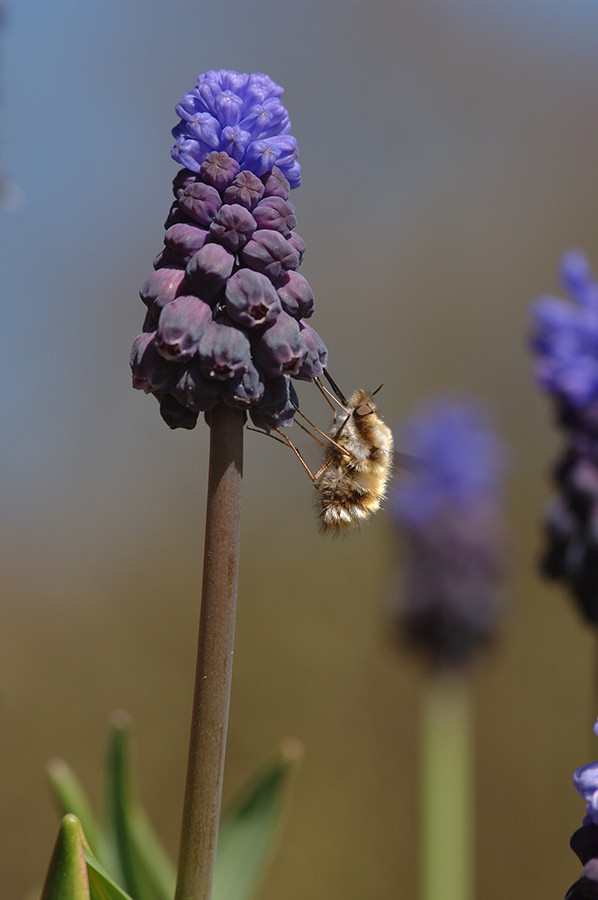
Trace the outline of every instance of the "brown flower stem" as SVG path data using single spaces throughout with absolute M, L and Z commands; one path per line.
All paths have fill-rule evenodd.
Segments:
M 244 413 L 221 404 L 211 412 L 211 436 L 203 577 L 197 665 L 177 883 L 175 900 L 207 900 L 211 897 L 221 799 L 231 685 L 239 556 Z

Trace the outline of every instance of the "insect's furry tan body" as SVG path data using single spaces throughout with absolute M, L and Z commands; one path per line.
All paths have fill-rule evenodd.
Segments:
M 327 465 L 318 481 L 319 495 L 319 516 L 322 530 L 339 532 L 365 521 L 378 509 L 385 495 L 393 457 L 393 441 L 391 431 L 376 414 L 376 407 L 370 394 L 361 389 L 354 392 L 348 403 L 349 417 L 341 413 L 341 422 L 335 424 L 329 435 L 350 455 L 333 445 L 327 448 L 325 461 Z

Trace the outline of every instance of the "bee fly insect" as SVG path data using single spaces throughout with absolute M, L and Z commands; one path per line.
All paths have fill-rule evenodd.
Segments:
M 316 378 L 316 384 L 325 396 L 329 396 L 336 401 L 345 414 L 339 427 L 335 419 L 330 434 L 332 441 L 326 448 L 324 464 L 320 470 L 316 486 L 319 490 L 318 513 L 321 527 L 324 532 L 339 533 L 364 522 L 379 509 L 384 498 L 393 460 L 393 444 L 392 433 L 376 413 L 376 406 L 373 398 L 379 388 L 371 394 L 361 389 L 356 390 L 347 401 L 332 380 L 328 378 L 331 386 L 344 402 L 339 402 Z
M 327 533 L 340 533 L 364 522 L 379 509 L 384 498 L 393 460 L 393 434 L 376 413 L 376 407 L 373 398 L 382 385 L 371 394 L 359 388 L 347 399 L 324 369 L 324 374 L 333 389 L 333 394 L 323 385 L 319 378 L 314 378 L 314 382 L 333 411 L 333 426 L 328 434 L 318 428 L 296 407 L 296 412 L 324 441 L 295 419 L 296 424 L 325 449 L 324 462 L 316 474 L 312 473 L 299 450 L 279 428 L 267 429 L 269 436 L 288 446 L 295 454 L 319 493 L 318 502 L 318 514 L 321 530 Z M 342 422 L 338 424 L 338 414 L 335 404 L 342 410 Z M 279 437 L 272 435 L 269 430 L 275 430 Z

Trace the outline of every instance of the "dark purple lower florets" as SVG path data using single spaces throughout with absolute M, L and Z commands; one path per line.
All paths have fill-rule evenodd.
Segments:
M 214 152 L 206 157 L 199 172 L 182 169 L 173 180 L 173 192 L 176 198 L 167 220 L 164 248 L 154 262 L 154 270 L 139 292 L 147 310 L 143 333 L 136 339 L 130 356 L 134 387 L 157 396 L 163 418 L 171 428 L 194 428 L 200 411 L 206 413 L 220 402 L 250 411 L 255 424 L 267 430 L 292 424 L 298 401 L 290 377 L 309 380 L 321 375 L 327 361 L 326 347 L 316 332 L 302 321 L 313 313 L 314 295 L 306 279 L 296 273 L 306 245 L 293 230 L 296 222 L 293 206 L 288 202 L 289 183 L 276 166 L 260 177 L 248 170 L 239 171 L 238 162 L 223 151 Z

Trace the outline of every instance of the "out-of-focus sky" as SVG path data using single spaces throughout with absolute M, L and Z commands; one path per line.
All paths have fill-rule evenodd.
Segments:
M 313 324 L 329 346 L 331 372 L 345 391 L 385 384 L 379 403 L 389 425 L 401 420 L 424 396 L 443 390 L 470 392 L 489 402 L 517 461 L 509 493 L 514 543 L 512 610 L 503 642 L 479 680 L 480 895 L 488 899 L 564 892 L 577 871 L 566 842 L 582 813 L 569 785 L 572 769 L 589 760 L 591 641 L 559 590 L 536 578 L 537 522 L 548 493 L 546 472 L 559 447 L 546 402 L 534 389 L 526 346 L 529 301 L 537 293 L 556 290 L 557 258 L 571 244 L 584 247 L 597 265 L 598 5 L 592 0 L 222 0 L 6 0 L 0 39 L 0 162 L 12 188 L 12 210 L 0 211 L 2 342 L 0 365 L 0 573 L 3 579 L 0 639 L 0 799 L 5 798 L 0 863 L 16 899 L 43 871 L 55 825 L 40 771 L 50 753 L 66 754 L 93 779 L 104 718 L 113 705 L 128 705 L 138 722 L 148 803 L 171 850 L 176 842 L 185 750 L 207 451 L 207 429 L 169 433 L 152 399 L 130 389 L 128 350 L 144 319 L 138 292 L 161 245 L 176 164 L 169 158 L 175 104 L 206 68 L 264 71 L 283 86 L 303 169 L 303 184 L 292 196 L 307 250 L 302 269 L 317 295 Z M 314 528 L 311 487 L 294 459 L 277 444 L 250 433 L 247 454 L 239 625 L 229 751 L 229 784 L 236 785 L 280 737 L 295 732 L 307 742 L 306 766 L 284 845 L 263 897 L 354 898 L 412 896 L 416 869 L 413 838 L 417 703 L 422 680 L 409 660 L 396 660 L 382 632 L 393 550 L 383 512 L 370 528 L 344 542 L 326 543 Z M 328 412 L 308 385 L 300 385 L 301 404 L 325 426 Z M 18 835 L 32 835 L 26 852 Z M 522 830 L 508 825 L 516 811 Z
M 496 118 L 497 90 L 483 107 L 471 82 L 463 93 L 451 89 L 422 48 L 426 40 L 445 63 L 456 33 L 482 57 L 487 46 L 510 56 L 509 68 L 520 67 L 539 78 L 543 68 L 567 72 L 569 78 L 595 76 L 598 9 L 591 0 L 483 0 L 426 0 L 422 3 L 302 2 L 139 2 L 132 0 L 24 0 L 7 4 L 2 41 L 1 149 L 5 173 L 23 189 L 23 205 L 2 217 L 1 289 L 5 342 L 0 361 L 4 390 L 0 396 L 0 416 L 7 423 L 0 436 L 1 496 L 14 510 L 63 489 L 72 466 L 86 468 L 98 453 L 120 456 L 97 435 L 98 399 L 111 433 L 140 399 L 120 395 L 123 353 L 141 310 L 131 301 L 130 286 L 145 275 L 154 249 L 160 246 L 161 225 L 174 164 L 168 157 L 174 105 L 202 69 L 231 66 L 246 71 L 264 69 L 286 87 L 285 97 L 300 144 L 305 187 L 295 195 L 301 220 L 310 228 L 341 221 L 344 240 L 364 244 L 362 221 L 373 246 L 377 233 L 391 230 L 403 241 L 413 213 L 432 198 L 448 193 L 465 168 L 480 167 L 512 148 L 513 135 L 500 131 Z M 96 449 L 80 443 L 82 431 Z

